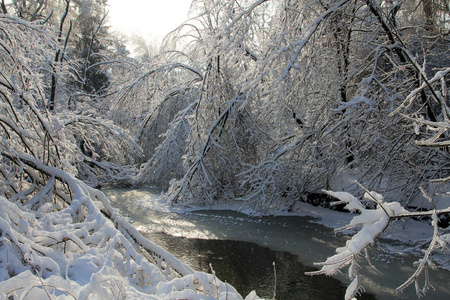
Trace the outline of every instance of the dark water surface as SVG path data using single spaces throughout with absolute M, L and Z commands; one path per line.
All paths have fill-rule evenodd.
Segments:
M 187 213 L 179 213 L 151 210 L 152 204 L 159 195 L 153 191 L 122 189 L 115 188 L 104 191 L 113 205 L 124 215 L 132 218 L 134 226 L 151 241 L 167 250 L 195 270 L 209 272 L 211 264 L 218 278 L 233 285 L 244 297 L 254 289 L 261 298 L 273 299 L 275 284 L 273 262 L 276 262 L 276 299 L 344 299 L 346 286 L 349 282 L 345 275 L 332 277 L 322 276 L 308 276 L 303 273 L 312 270 L 313 262 L 322 261 L 335 253 L 335 249 L 344 245 L 348 237 L 341 235 L 335 236 L 333 229 L 322 226 L 309 217 L 270 217 L 262 218 L 252 217 L 230 211 L 198 211 Z M 394 290 L 415 272 L 414 263 L 419 257 L 400 252 L 396 254 L 386 253 L 374 246 L 370 248 L 372 262 L 377 269 L 373 269 L 361 258 L 362 286 L 369 292 L 358 299 L 378 299 L 382 300 L 401 299 L 418 299 L 412 285 L 401 294 Z M 443 270 L 431 270 L 430 279 L 436 290 L 431 289 L 423 299 L 450 299 L 450 272 Z M 389 241 L 390 247 L 395 246 L 393 241 Z M 399 244 L 397 248 L 402 249 L 406 246 Z
M 238 290 L 244 298 L 254 289 L 260 298 L 273 299 L 275 291 L 277 299 L 332 299 L 340 300 L 344 299 L 346 287 L 338 280 L 324 275 L 316 276 L 307 276 L 303 273 L 316 269 L 305 266 L 299 262 L 297 256 L 288 252 L 271 250 L 267 247 L 261 246 L 254 243 L 231 240 L 213 240 L 176 237 L 163 233 L 146 234 L 149 239 L 158 241 L 161 246 L 167 249 L 176 257 L 194 269 L 200 271 L 211 273 L 211 266 L 220 280 L 228 282 Z M 377 299 L 372 295 L 364 293 L 357 299 Z M 273 263 L 275 261 L 276 273 L 276 290 L 275 287 L 275 275 Z

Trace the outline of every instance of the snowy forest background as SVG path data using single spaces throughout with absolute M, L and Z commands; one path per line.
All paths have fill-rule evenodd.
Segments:
M 232 289 L 213 276 L 194 272 L 145 239 L 114 210 L 97 187 L 110 183 L 134 186 L 157 185 L 167 187 L 167 200 L 173 204 L 191 204 L 211 206 L 233 200 L 241 200 L 242 206 L 263 214 L 279 209 L 293 210 L 298 202 L 315 202 L 322 190 L 339 190 L 366 197 L 361 202 L 349 194 L 328 192 L 365 216 L 350 225 L 363 225 L 359 235 L 320 270 L 328 275 L 350 264 L 349 276 L 353 281 L 347 296 L 351 299 L 359 289 L 356 256 L 389 226 L 389 220 L 404 217 L 430 216 L 435 230 L 418 270 L 422 273 L 431 263 L 431 251 L 445 247 L 450 238 L 443 227 L 448 226 L 450 165 L 449 140 L 450 114 L 447 84 L 450 70 L 449 39 L 450 3 L 445 0 L 366 1 L 344 0 L 234 0 L 193 1 L 189 18 L 169 34 L 158 49 L 144 40 L 134 37 L 133 57 L 126 48 L 127 39 L 108 28 L 107 0 L 2 0 L 0 20 L 0 152 L 0 206 L 1 290 L 6 295 L 26 295 L 37 290 L 50 298 L 49 286 L 58 290 L 51 298 L 70 294 L 78 300 L 93 294 L 153 295 L 157 298 L 175 293 L 231 298 Z M 67 267 L 87 255 L 104 257 L 96 274 L 86 286 Z M 24 287 L 23 280 L 31 280 L 40 284 Z M 429 286 L 418 286 L 418 294 L 425 293 Z M 157 282 L 167 282 L 163 289 Z M 414 273 L 409 284 L 417 279 Z

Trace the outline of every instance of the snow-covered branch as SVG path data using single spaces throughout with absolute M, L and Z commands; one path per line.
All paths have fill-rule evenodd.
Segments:
M 375 192 L 370 192 L 366 190 L 363 200 L 376 203 L 376 208 L 372 209 L 366 208 L 359 199 L 347 192 L 343 192 L 323 191 L 327 194 L 340 200 L 331 205 L 346 204 L 345 209 L 359 214 L 350 221 L 349 225 L 334 230 L 338 232 L 356 228 L 361 228 L 347 241 L 345 246 L 336 249 L 336 254 L 328 258 L 325 262 L 315 263 L 315 265 L 321 266 L 321 270 L 305 273 L 309 275 L 325 274 L 328 275 L 334 275 L 344 268 L 350 265 L 348 273 L 351 282 L 347 289 L 345 299 L 351 299 L 356 296 L 361 288 L 357 261 L 360 256 L 364 255 L 371 265 L 369 258 L 368 246 L 373 245 L 376 241 L 386 230 L 389 226 L 391 220 L 401 218 L 410 218 L 420 216 L 431 216 L 434 229 L 433 236 L 428 248 L 425 253 L 423 258 L 419 260 L 418 266 L 413 275 L 400 286 L 397 288 L 400 292 L 413 283 L 415 283 L 416 288 L 416 292 L 419 297 L 424 295 L 430 286 L 428 279 L 428 266 L 434 267 L 431 257 L 432 251 L 438 248 L 437 245 L 438 241 L 446 241 L 447 235 L 439 236 L 439 229 L 437 225 L 438 214 L 450 214 L 450 208 L 423 212 L 411 212 L 402 207 L 399 202 L 385 202 L 384 198 L 379 194 Z M 426 272 L 424 286 L 419 289 L 419 275 L 424 271 Z M 444 242 L 438 246 L 444 249 L 448 243 Z M 422 191 L 430 201 L 431 199 L 422 188 Z

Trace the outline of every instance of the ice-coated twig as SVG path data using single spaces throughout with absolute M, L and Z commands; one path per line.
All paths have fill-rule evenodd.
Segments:
M 424 189 L 421 186 L 420 189 L 423 195 L 430 203 L 434 208 L 434 212 L 431 217 L 432 217 L 433 235 L 432 239 L 427 249 L 424 253 L 424 256 L 416 262 L 418 266 L 417 265 L 416 271 L 412 274 L 410 278 L 397 288 L 398 291 L 402 291 L 414 282 L 417 296 L 420 297 L 424 295 L 428 290 L 431 286 L 429 280 L 429 272 L 428 267 L 435 268 L 434 264 L 431 259 L 432 251 L 436 248 L 436 244 L 439 236 L 438 225 L 438 217 L 436 212 L 436 208 L 433 203 L 432 199 Z M 425 276 L 424 283 L 422 288 L 420 288 L 419 281 L 419 276 L 423 273 L 421 272 L 425 272 Z

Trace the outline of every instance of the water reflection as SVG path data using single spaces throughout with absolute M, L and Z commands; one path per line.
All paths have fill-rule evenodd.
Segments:
M 313 269 L 300 263 L 296 255 L 281 251 L 273 251 L 266 247 L 260 246 L 254 243 L 230 240 L 218 240 L 192 239 L 171 236 L 163 233 L 147 233 L 147 237 L 165 248 L 170 250 L 173 255 L 196 270 L 207 272 L 211 272 L 210 265 L 211 264 L 218 278 L 229 283 L 237 289 L 244 297 L 254 289 L 260 297 L 273 299 L 274 291 L 276 292 L 276 299 L 344 299 L 345 288 L 339 280 L 325 276 L 305 276 L 304 273 Z M 357 299 L 376 299 L 373 295 L 363 294 Z M 277 282 L 275 291 L 273 263 L 275 261 Z

